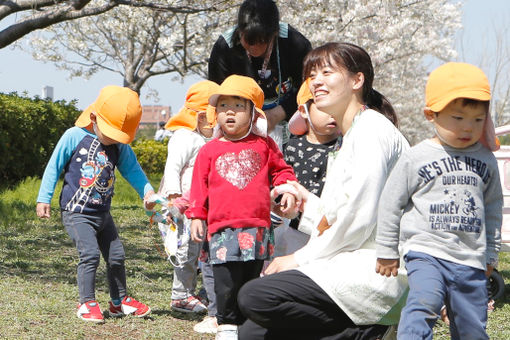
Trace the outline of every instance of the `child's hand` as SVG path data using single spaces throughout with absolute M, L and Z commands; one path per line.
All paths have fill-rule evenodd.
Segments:
M 150 197 L 156 193 L 152 190 L 151 190 L 147 192 L 144 197 L 144 206 L 146 210 L 151 210 L 155 207 L 156 203 L 152 201 L 152 202 L 149 201 Z
M 205 227 L 203 220 L 199 219 L 193 219 L 190 226 L 191 239 L 195 242 L 199 243 L 200 242 L 204 241 L 205 237 L 206 228 Z
M 390 277 L 391 275 L 396 276 L 398 275 L 399 261 L 399 259 L 384 259 L 378 258 L 376 263 L 376 267 L 375 271 L 383 276 Z
M 51 208 L 50 210 L 50 205 L 51 204 L 38 202 L 36 206 L 36 213 L 39 218 L 50 218 Z
M 275 206 L 274 210 L 278 215 L 291 219 L 297 217 L 298 213 L 298 208 L 296 204 L 296 197 L 293 195 L 289 193 L 283 193 L 281 201 L 279 205 Z

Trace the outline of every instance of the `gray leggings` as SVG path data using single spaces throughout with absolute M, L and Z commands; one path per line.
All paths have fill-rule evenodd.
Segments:
M 125 253 L 115 225 L 109 212 L 99 213 L 92 215 L 66 211 L 62 211 L 62 222 L 76 247 L 79 255 L 79 261 L 77 271 L 77 279 L 79 290 L 80 304 L 95 299 L 95 285 L 96 273 L 100 260 L 101 253 L 106 263 L 110 295 L 111 299 L 118 299 L 123 298 L 126 294 Z

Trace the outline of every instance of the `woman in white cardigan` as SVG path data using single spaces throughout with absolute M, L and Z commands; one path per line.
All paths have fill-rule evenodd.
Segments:
M 265 271 L 266 276 L 249 282 L 240 291 L 238 299 L 241 310 L 248 319 L 240 331 L 239 339 L 377 339 L 386 338 L 398 320 L 407 290 L 407 279 L 403 269 L 398 276 L 390 279 L 378 275 L 374 269 L 375 253 L 376 215 L 379 197 L 390 171 L 403 150 L 408 148 L 409 144 L 396 127 L 397 123 L 395 112 L 386 98 L 372 88 L 374 73 L 370 57 L 361 47 L 347 43 L 329 43 L 311 51 L 304 60 L 304 77 L 310 79 L 310 87 L 316 106 L 333 117 L 343 136 L 342 145 L 329 158 L 325 186 L 320 198 L 310 193 L 298 183 L 294 184 L 303 196 L 303 211 L 299 229 L 312 235 L 310 241 L 301 249 L 290 255 L 276 258 Z

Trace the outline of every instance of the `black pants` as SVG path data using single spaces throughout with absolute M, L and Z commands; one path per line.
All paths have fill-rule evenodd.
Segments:
M 243 286 L 239 293 L 238 300 L 240 310 L 248 319 L 239 330 L 239 340 L 266 339 L 304 339 L 308 340 L 319 339 L 327 339 L 364 340 L 381 338 L 389 326 L 379 325 L 356 326 L 350 319 L 323 290 L 309 277 L 297 270 L 291 270 L 267 276 L 251 281 Z
M 214 290 L 216 295 L 217 313 L 216 315 L 218 324 L 232 324 L 241 325 L 246 319 L 239 310 L 237 298 L 239 290 L 246 282 L 259 277 L 264 263 L 262 259 L 243 262 L 241 261 L 229 262 L 222 264 L 212 264 L 214 280 Z

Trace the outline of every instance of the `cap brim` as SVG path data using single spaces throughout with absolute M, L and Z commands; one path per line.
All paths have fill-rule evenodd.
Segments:
M 91 125 L 92 121 L 90 119 L 90 113 L 94 112 L 95 111 L 94 104 L 91 104 L 83 111 L 77 119 L 75 123 L 75 126 L 85 128 Z
M 442 98 L 437 102 L 429 106 L 433 112 L 439 112 L 443 110 L 449 103 L 456 99 L 460 98 L 464 98 L 477 100 L 484 101 L 490 101 L 491 97 L 490 93 L 484 92 L 486 91 L 474 90 L 464 89 L 464 90 L 456 92 Z

